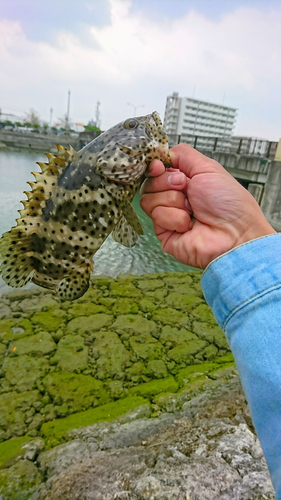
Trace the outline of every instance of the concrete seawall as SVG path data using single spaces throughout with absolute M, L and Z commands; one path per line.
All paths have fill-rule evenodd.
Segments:
M 56 143 L 57 143 L 65 147 L 72 146 L 75 150 L 79 150 L 79 138 L 75 138 L 70 136 L 62 135 L 49 134 L 31 133 L 25 133 L 13 131 L 0 130 L 0 144 L 2 148 L 7 147 L 12 148 L 16 148 L 27 149 L 46 152 L 56 150 Z

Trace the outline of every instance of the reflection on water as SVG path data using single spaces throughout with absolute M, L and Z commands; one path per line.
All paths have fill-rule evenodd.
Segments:
M 190 268 L 179 263 L 174 259 L 162 251 L 161 246 L 154 234 L 151 220 L 144 214 L 139 205 L 139 194 L 134 199 L 133 206 L 138 215 L 143 227 L 145 235 L 140 237 L 139 242 L 134 248 L 127 248 L 115 242 L 110 236 L 104 243 L 94 257 L 94 274 L 101 275 L 108 275 L 115 277 L 120 274 L 138 274 L 153 273 L 169 271 L 186 271 Z M 22 208 L 21 200 L 27 198 L 22 192 L 30 189 L 26 181 L 33 181 L 34 179 L 30 172 L 40 170 L 37 161 L 45 161 L 46 157 L 40 153 L 25 151 L 10 151 L 0 150 L 0 234 L 8 230 L 15 224 L 15 220 L 18 216 L 17 210 Z M 11 289 L 0 279 L 0 294 Z

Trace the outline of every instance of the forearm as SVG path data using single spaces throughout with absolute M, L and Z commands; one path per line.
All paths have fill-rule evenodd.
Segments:
M 202 287 L 207 301 L 211 307 L 218 322 L 226 334 L 230 346 L 232 350 L 249 405 L 256 430 L 261 442 L 277 495 L 276 499 L 281 499 L 281 235 L 274 235 L 250 242 L 224 255 L 212 262 L 202 277 Z

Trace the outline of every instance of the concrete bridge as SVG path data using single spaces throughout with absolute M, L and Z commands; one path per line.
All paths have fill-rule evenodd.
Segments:
M 222 164 L 226 170 L 230 173 L 245 187 L 250 191 L 260 205 L 263 212 L 270 224 L 274 227 L 276 231 L 281 231 L 281 139 L 278 144 L 274 160 L 258 155 L 240 154 L 206 150 L 200 148 L 201 152 Z

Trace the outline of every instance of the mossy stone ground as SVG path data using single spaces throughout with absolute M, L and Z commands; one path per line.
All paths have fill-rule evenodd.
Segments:
M 7 448 L 10 456 L 17 455 L 20 439 L 34 439 L 37 435 L 47 439 L 49 447 L 58 443 L 62 433 L 56 427 L 66 430 L 116 416 L 143 402 L 150 404 L 153 412 L 159 412 L 171 398 L 173 394 L 182 397 L 182 392 L 194 383 L 196 390 L 212 379 L 217 370 L 233 365 L 233 359 L 223 333 L 218 326 L 209 308 L 205 302 L 200 287 L 201 272 L 188 273 L 166 273 L 141 276 L 94 277 L 89 291 L 75 303 L 59 303 L 53 296 L 38 289 L 18 291 L 5 294 L 0 301 L 0 307 L 5 313 L 0 322 L 0 463 L 7 459 Z

